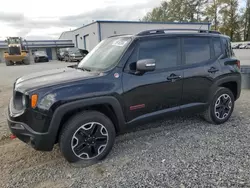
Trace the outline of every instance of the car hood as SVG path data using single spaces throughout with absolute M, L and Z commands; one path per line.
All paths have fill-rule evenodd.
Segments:
M 32 90 L 40 88 L 45 87 L 56 85 L 62 83 L 72 82 L 73 81 L 87 79 L 99 76 L 101 76 L 102 75 L 98 72 L 89 72 L 78 69 L 72 68 L 67 67 L 67 68 L 54 69 L 46 71 L 43 71 L 39 72 L 30 74 L 26 76 L 20 77 L 20 78 L 16 80 L 15 86 L 15 90 L 19 91 L 23 93 Z

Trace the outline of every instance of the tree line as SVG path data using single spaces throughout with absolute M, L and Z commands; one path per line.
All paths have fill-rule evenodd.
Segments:
M 211 27 L 212 30 L 216 30 L 231 37 L 232 41 L 250 41 L 250 0 L 169 0 L 167 1 L 163 1 L 160 6 L 156 7 L 150 12 L 147 13 L 142 19 L 142 21 L 159 21 L 166 22 L 164 21 L 179 22 L 209 22 L 212 24 Z

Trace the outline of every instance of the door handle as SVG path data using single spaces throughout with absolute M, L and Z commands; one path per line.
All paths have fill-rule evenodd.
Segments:
M 172 74 L 166 78 L 168 79 L 166 80 L 173 81 L 180 79 L 182 77 L 179 75 Z
M 216 69 L 218 68 L 212 67 L 207 71 L 210 73 L 214 73 L 220 70 Z

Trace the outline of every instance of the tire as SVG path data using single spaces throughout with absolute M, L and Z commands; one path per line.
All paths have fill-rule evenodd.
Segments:
M 209 106 L 203 114 L 203 118 L 208 122 L 214 124 L 222 124 L 226 122 L 230 118 L 233 111 L 234 110 L 235 98 L 231 90 L 228 89 L 223 87 L 219 87 L 215 93 L 215 94 L 210 105 Z
M 68 62 L 68 57 L 65 57 L 65 62 Z
M 10 66 L 14 65 L 11 61 L 5 60 L 5 62 L 6 66 Z
M 23 61 L 23 62 L 25 65 L 29 65 L 30 64 L 30 60 L 29 57 L 26 57 Z
M 112 148 L 114 144 L 116 134 L 114 126 L 111 120 L 103 114 L 99 112 L 95 111 L 85 111 L 74 116 L 64 125 L 62 130 L 59 136 L 59 145 L 61 152 L 65 158 L 69 163 L 78 164 L 82 165 L 87 166 L 94 164 L 103 159 L 108 155 Z M 93 136 L 90 136 L 92 131 L 94 131 Z

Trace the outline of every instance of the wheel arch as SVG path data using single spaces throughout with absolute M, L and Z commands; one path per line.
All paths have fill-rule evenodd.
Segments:
M 54 139 L 53 143 L 56 143 L 58 139 L 58 136 L 65 122 L 67 121 L 77 113 L 88 110 L 95 110 L 100 112 L 104 114 L 111 119 L 115 127 L 115 129 L 117 133 L 122 132 L 125 128 L 125 121 L 122 108 L 119 102 L 115 97 L 106 96 L 104 97 L 99 97 L 87 99 L 79 100 L 65 104 L 57 108 L 55 111 L 50 124 L 49 132 Z
M 214 82 L 210 90 L 209 101 L 209 103 L 212 99 L 216 91 L 219 87 L 223 87 L 227 88 L 232 91 L 233 95 L 234 93 L 235 101 L 240 97 L 241 89 L 241 78 L 240 74 L 236 74 L 236 75 L 225 76 L 218 79 Z

